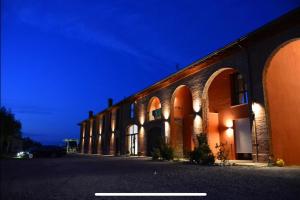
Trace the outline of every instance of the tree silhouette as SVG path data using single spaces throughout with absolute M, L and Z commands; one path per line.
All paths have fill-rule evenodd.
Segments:
M 20 139 L 21 137 L 21 130 L 22 126 L 20 121 L 16 120 L 14 115 L 11 111 L 6 109 L 5 107 L 1 107 L 0 110 L 0 152 L 1 154 L 10 153 L 11 147 L 11 145 L 14 139 Z

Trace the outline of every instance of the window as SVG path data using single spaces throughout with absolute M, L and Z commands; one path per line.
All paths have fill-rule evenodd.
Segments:
M 150 119 L 156 120 L 157 119 L 161 119 L 161 108 L 154 110 L 151 112 L 152 117 Z
M 241 74 L 237 73 L 233 73 L 235 74 L 232 74 L 232 105 L 247 104 L 248 102 L 248 95 L 247 86 Z
M 135 110 L 134 112 L 135 106 L 133 102 L 130 106 L 130 118 L 132 118 L 133 120 L 135 113 L 134 114 Z

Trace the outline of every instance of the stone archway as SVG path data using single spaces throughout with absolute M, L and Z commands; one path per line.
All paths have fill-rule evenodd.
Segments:
M 274 159 L 281 158 L 289 165 L 295 164 L 300 165 L 300 127 L 299 123 L 300 115 L 300 59 L 300 38 L 292 40 L 285 43 L 275 50 L 269 58 L 266 64 L 264 72 L 264 80 L 263 82 L 266 102 L 267 114 L 269 122 L 269 129 L 271 137 L 273 156 L 274 154 Z
M 171 103 L 171 126 L 170 143 L 174 150 L 176 156 L 181 157 L 187 156 L 189 152 L 193 150 L 194 144 L 192 140 L 193 130 L 193 123 L 194 117 L 193 104 L 192 95 L 190 90 L 186 85 L 182 85 L 177 87 L 172 96 Z

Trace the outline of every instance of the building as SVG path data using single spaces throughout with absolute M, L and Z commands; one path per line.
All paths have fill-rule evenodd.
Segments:
M 174 148 L 176 156 L 183 157 L 196 146 L 196 134 L 207 133 L 209 145 L 215 154 L 215 143 L 225 143 L 231 159 L 243 159 L 261 162 L 266 162 L 270 159 L 282 158 L 289 165 L 300 164 L 300 9 L 296 9 L 259 29 L 221 49 L 195 62 L 174 74 L 131 96 L 113 105 L 110 99 L 108 108 L 96 114 L 90 112 L 88 118 L 80 122 L 80 152 L 92 154 L 137 155 L 150 155 L 152 149 L 158 146 L 160 142 L 168 143 Z

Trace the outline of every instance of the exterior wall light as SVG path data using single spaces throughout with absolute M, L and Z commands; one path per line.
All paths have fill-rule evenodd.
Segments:
M 233 126 L 233 120 L 229 119 L 225 121 L 225 126 L 228 128 L 232 128 Z
M 202 129 L 202 119 L 200 115 L 198 114 L 196 114 L 193 122 L 194 129 L 194 133 L 199 134 L 201 133 Z
M 254 102 L 253 101 L 251 108 L 252 106 L 252 111 L 254 115 L 256 115 L 260 112 L 261 108 L 261 107 L 258 103 Z
M 227 136 L 228 137 L 232 137 L 234 133 L 233 126 L 233 120 L 232 119 L 228 119 L 225 121 L 225 125 L 227 128 L 225 132 Z
M 170 123 L 167 121 L 165 121 L 164 124 L 165 128 L 164 126 L 165 130 L 165 138 L 168 143 L 168 139 L 170 135 Z
M 259 113 L 261 109 L 261 107 L 258 103 L 254 102 L 252 102 L 252 107 L 251 105 L 252 112 L 252 116 L 251 116 L 252 118 L 254 130 L 255 140 L 255 145 L 254 143 L 256 150 L 256 162 L 258 162 L 258 148 L 259 144 L 258 143 L 258 139 L 256 125 L 256 117 Z
M 164 108 L 163 111 L 163 115 L 165 120 L 168 120 L 170 115 L 170 111 L 169 108 Z
M 145 121 L 145 118 L 144 113 L 140 113 L 139 121 L 141 126 L 143 126 Z
M 234 132 L 233 128 L 227 128 L 226 133 L 226 134 L 228 137 L 232 137 Z
M 194 98 L 193 104 L 193 108 L 196 113 L 199 113 L 201 109 L 200 100 L 199 98 L 195 99 Z

